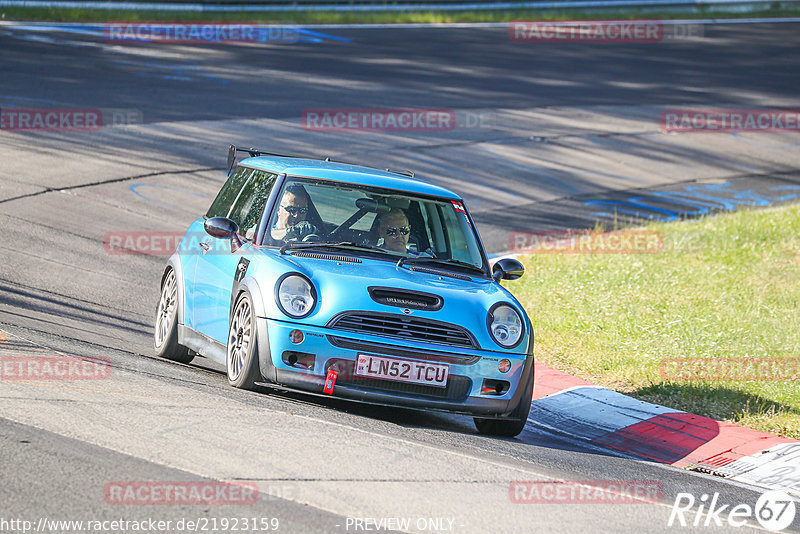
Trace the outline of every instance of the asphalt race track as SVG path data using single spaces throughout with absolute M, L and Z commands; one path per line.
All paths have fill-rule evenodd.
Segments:
M 107 43 L 101 33 L 0 24 L 0 109 L 100 109 L 104 127 L 91 131 L 20 131 L 4 126 L 0 139 L 0 354 L 58 354 L 108 358 L 113 372 L 108 379 L 81 383 L 0 381 L 0 529 L 4 520 L 187 520 L 243 517 L 278 518 L 281 532 L 363 532 L 356 519 L 408 518 L 414 532 L 590 532 L 731 531 L 709 525 L 667 527 L 676 494 L 719 495 L 719 504 L 755 503 L 760 491 L 717 478 L 622 457 L 546 432 L 532 420 L 516 440 L 478 436 L 469 418 L 365 406 L 272 391 L 253 393 L 228 388 L 222 369 L 199 358 L 187 366 L 154 358 L 150 332 L 165 255 L 110 253 L 104 242 L 110 232 L 181 232 L 206 209 L 224 180 L 225 148 L 231 143 L 293 153 L 323 155 L 384 168 L 414 168 L 418 176 L 463 193 L 491 253 L 508 252 L 512 232 L 591 227 L 596 220 L 668 220 L 697 212 L 702 205 L 722 209 L 790 203 L 800 195 L 800 134 L 781 132 L 667 134 L 659 126 L 662 111 L 679 108 L 800 109 L 800 23 L 703 25 L 702 36 L 641 44 L 513 43 L 503 27 L 411 28 L 315 28 L 293 42 L 217 45 Z M 260 493 L 254 505 L 127 506 L 111 503 L 103 491 L 120 481 L 211 481 L 254 483 Z M 661 481 L 661 502 L 630 504 L 517 504 L 508 491 L 513 481 L 575 480 Z M 449 130 L 408 132 L 322 131 L 303 122 L 304 111 L 340 109 L 401 108 L 450 110 L 457 121 Z M 735 531 L 764 530 L 753 522 Z

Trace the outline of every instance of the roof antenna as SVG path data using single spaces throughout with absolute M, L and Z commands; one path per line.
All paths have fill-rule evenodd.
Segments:
M 394 170 L 386 167 L 386 171 L 389 172 L 396 174 L 404 175 L 412 178 L 416 177 L 414 171 L 410 170 Z

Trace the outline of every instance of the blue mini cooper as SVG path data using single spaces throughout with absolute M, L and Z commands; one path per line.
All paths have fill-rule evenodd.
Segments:
M 520 262 L 503 258 L 490 267 L 473 221 L 461 198 L 448 190 L 414 179 L 413 174 L 385 171 L 319 159 L 297 158 L 230 146 L 228 158 L 228 178 L 205 215 L 191 225 L 163 272 L 154 330 L 154 346 L 158 356 L 188 364 L 197 354 L 225 365 L 229 384 L 244 389 L 267 386 L 379 404 L 471 414 L 480 433 L 514 437 L 522 431 L 529 413 L 533 387 L 533 330 L 523 307 L 498 281 L 518 279 L 524 272 Z M 236 152 L 245 151 L 251 156 L 236 164 Z

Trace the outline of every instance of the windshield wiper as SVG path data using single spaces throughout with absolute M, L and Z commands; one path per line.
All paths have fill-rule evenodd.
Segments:
M 321 247 L 338 248 L 347 247 L 375 251 L 388 254 L 388 251 L 377 246 L 365 244 L 358 244 L 354 242 L 291 242 L 283 245 L 280 250 L 280 254 L 284 254 L 289 250 L 295 250 Z
M 464 268 L 484 274 L 487 274 L 484 269 L 473 264 L 454 259 L 449 259 L 429 257 L 404 257 L 397 261 L 397 266 L 400 267 L 406 263 L 435 263 L 455 266 Z

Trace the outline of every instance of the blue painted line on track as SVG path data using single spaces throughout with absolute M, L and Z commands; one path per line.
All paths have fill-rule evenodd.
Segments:
M 156 184 L 140 183 L 131 185 L 129 188 L 133 193 L 143 199 L 158 205 L 169 208 L 188 213 L 194 213 L 194 211 L 187 210 L 168 203 L 153 199 L 145 195 L 138 191 L 138 188 L 143 187 L 150 187 L 169 190 L 186 194 L 202 198 L 207 198 L 207 195 L 199 193 L 188 191 L 184 189 L 164 185 Z
M 314 36 L 319 37 L 323 39 L 342 42 L 353 42 L 353 40 L 348 38 L 336 36 L 312 30 L 306 28 L 298 27 L 297 30 L 301 33 Z
M 643 195 L 631 197 L 624 200 L 598 199 L 584 201 L 584 206 L 598 206 L 614 209 L 616 213 L 606 211 L 589 213 L 590 217 L 610 217 L 621 214 L 631 215 L 645 219 L 664 222 L 674 221 L 685 216 L 697 216 L 711 213 L 713 211 L 733 211 L 742 206 L 752 206 L 767 207 L 779 202 L 785 202 L 800 197 L 800 194 L 795 193 L 779 196 L 770 196 L 758 193 L 751 189 L 745 190 L 728 189 L 733 185 L 729 182 L 718 184 L 707 184 L 700 186 L 685 186 L 682 191 L 653 191 Z M 800 191 L 800 186 L 796 185 L 770 186 L 769 191 Z M 671 209 L 647 204 L 654 201 L 683 207 Z

